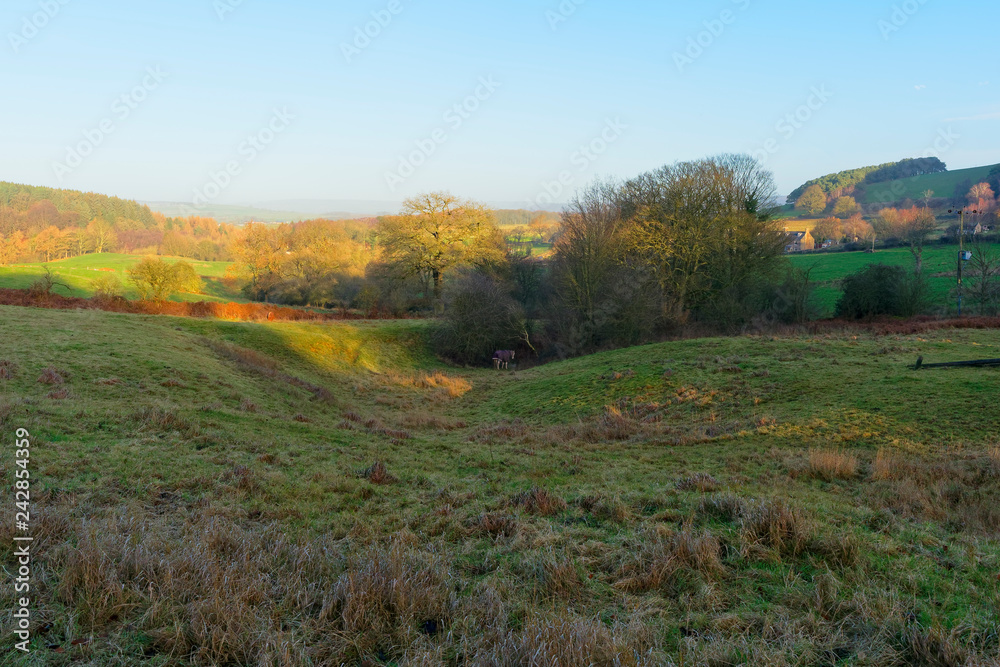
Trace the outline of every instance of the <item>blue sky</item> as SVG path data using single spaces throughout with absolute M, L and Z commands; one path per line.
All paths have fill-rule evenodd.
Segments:
M 379 0 L 350 3 L 240 0 L 7 0 L 0 9 L 0 81 L 0 180 L 102 192 L 142 200 L 193 201 L 197 195 L 217 203 L 252 203 L 286 199 L 395 200 L 437 188 L 491 202 L 547 203 L 561 200 L 596 176 L 628 177 L 663 164 L 725 152 L 756 152 L 775 173 L 781 193 L 824 173 L 936 152 L 952 169 L 1000 162 L 1000 48 L 989 32 L 1000 23 L 998 3 L 935 0 L 811 2 L 732 0 L 693 3 L 592 0 L 478 2 Z M 366 25 L 375 38 L 354 41 Z

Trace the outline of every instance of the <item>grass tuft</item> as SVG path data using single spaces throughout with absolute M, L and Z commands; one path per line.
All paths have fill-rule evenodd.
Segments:
M 385 485 L 397 483 L 398 479 L 389 473 L 386 465 L 380 461 L 375 461 L 372 465 L 358 473 L 358 476 L 363 479 L 366 479 L 373 484 L 378 485 Z
M 719 540 L 707 532 L 697 533 L 688 525 L 677 532 L 647 530 L 639 536 L 639 545 L 637 555 L 622 567 L 619 573 L 620 578 L 614 587 L 629 593 L 635 593 L 658 590 L 673 594 L 678 581 L 695 574 L 708 578 L 719 577 L 725 570 L 721 558 L 722 546 Z
M 567 509 L 568 505 L 565 500 L 544 489 L 535 487 L 528 491 L 517 494 L 509 499 L 508 505 L 521 508 L 529 514 L 540 516 L 553 516 Z
M 697 473 L 695 474 L 678 480 L 676 484 L 677 489 L 683 491 L 698 491 L 703 493 L 707 493 L 717 491 L 720 486 L 719 481 L 711 475 L 706 473 Z
M 489 536 L 494 538 L 511 536 L 516 532 L 518 526 L 516 517 L 509 514 L 499 513 L 483 513 L 476 518 L 473 523 L 473 528 L 475 533 Z
M 871 476 L 873 480 L 878 481 L 896 480 L 901 478 L 901 469 L 902 469 L 900 457 L 895 453 L 885 448 L 880 448 L 873 463 Z
M 51 366 L 44 369 L 42 373 L 37 380 L 38 383 L 49 385 L 61 385 L 65 383 L 65 378 L 69 375 L 64 371 L 58 370 Z
M 740 518 L 740 528 L 741 556 L 748 557 L 755 554 L 760 555 L 794 556 L 804 551 L 811 535 L 810 527 L 800 512 L 793 509 L 780 500 L 760 501 L 747 505 Z
M 854 455 L 838 450 L 824 450 L 812 449 L 809 453 L 809 466 L 810 474 L 814 477 L 828 481 L 839 479 L 850 479 L 856 477 L 858 470 L 858 460 Z

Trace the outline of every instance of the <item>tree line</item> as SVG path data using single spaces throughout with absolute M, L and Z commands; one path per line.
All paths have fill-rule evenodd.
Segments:
M 522 348 L 544 354 L 564 356 L 652 339 L 687 326 L 741 327 L 757 317 L 794 318 L 801 281 L 790 269 L 783 254 L 785 235 L 774 220 L 776 193 L 773 176 L 747 155 L 726 155 L 666 166 L 625 181 L 598 181 L 583 189 L 564 212 L 551 261 L 533 261 L 509 249 L 483 205 L 438 192 L 407 201 L 402 215 L 380 220 L 376 230 L 381 249 L 375 273 L 390 277 L 397 284 L 411 282 L 414 294 L 422 294 L 441 317 L 434 338 L 442 355 L 468 364 L 488 359 L 493 350 Z

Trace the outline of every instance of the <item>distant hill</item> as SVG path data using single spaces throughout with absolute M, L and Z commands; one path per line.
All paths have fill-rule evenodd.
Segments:
M 15 230 L 30 234 L 49 226 L 61 229 L 86 227 L 92 220 L 99 219 L 111 225 L 119 224 L 123 220 L 131 221 L 132 225 L 139 228 L 151 228 L 155 223 L 150 209 L 134 201 L 95 193 L 33 186 L 0 181 L 0 234 L 12 234 Z
M 794 204 L 811 186 L 819 186 L 828 196 L 838 190 L 850 191 L 855 188 L 864 189 L 897 179 L 946 172 L 948 167 L 939 158 L 929 158 L 909 158 L 879 165 L 863 167 L 831 174 L 806 182 L 789 195 L 787 201 Z
M 861 203 L 870 204 L 891 203 L 907 199 L 918 201 L 923 197 L 923 193 L 929 190 L 934 192 L 934 198 L 963 198 L 970 188 L 975 184 L 986 181 L 991 170 L 1000 165 L 985 166 L 923 175 L 868 185 Z

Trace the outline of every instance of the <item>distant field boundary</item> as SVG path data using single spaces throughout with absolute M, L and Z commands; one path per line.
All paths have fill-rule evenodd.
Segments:
M 161 315 L 196 318 L 212 318 L 241 321 L 283 321 L 288 322 L 380 319 L 401 319 L 380 314 L 364 314 L 348 311 L 333 313 L 320 313 L 301 309 L 257 303 L 181 302 L 165 301 L 161 302 L 120 299 L 69 297 L 54 294 L 38 295 L 23 289 L 0 288 L 0 305 L 69 310 L 95 310 L 131 314 Z

